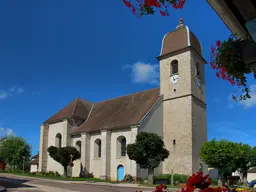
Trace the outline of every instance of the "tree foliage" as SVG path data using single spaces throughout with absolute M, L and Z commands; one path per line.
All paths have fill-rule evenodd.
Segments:
M 237 170 L 241 173 L 244 179 L 248 178 L 247 177 L 247 171 L 250 167 L 252 165 L 251 162 L 256 156 L 255 157 L 252 153 L 252 147 L 249 145 L 247 144 L 237 143 L 239 152 L 238 154 L 240 155 L 237 161 L 236 166 Z
M 210 166 L 214 168 L 218 169 L 220 175 L 223 181 L 224 181 L 226 177 L 230 175 L 233 171 L 236 171 L 237 162 L 240 155 L 239 152 L 238 145 L 232 142 L 223 139 L 223 140 L 218 141 L 215 139 L 212 140 L 207 142 L 203 144 L 200 150 L 200 156 L 203 161 Z
M 50 146 L 48 149 L 48 152 L 51 158 L 52 158 L 59 163 L 64 167 L 64 173 L 66 177 L 67 175 L 67 168 L 70 163 L 80 158 L 81 156 L 79 152 L 75 147 L 72 147 L 70 146 L 58 148 L 54 146 Z
M 250 155 L 250 161 L 249 166 L 256 166 L 256 146 L 254 147 L 252 147 Z
M 162 140 L 160 136 L 154 133 L 142 132 L 137 135 L 135 143 L 131 144 L 128 144 L 127 149 L 127 153 L 130 159 L 135 161 L 136 163 L 140 165 L 140 167 L 144 169 L 148 169 L 149 175 L 149 179 L 148 177 L 149 182 L 152 182 L 153 170 L 155 168 L 163 161 L 169 156 L 169 151 L 165 149 L 163 140 Z
M 21 170 L 23 169 L 23 165 L 25 164 L 25 166 L 29 164 L 31 153 L 31 147 L 22 137 L 10 136 L 1 142 L 0 147 L 0 156 L 8 165 L 11 169 L 16 170 Z M 24 162 L 23 161 L 24 158 Z
M 241 143 L 237 143 L 226 140 L 220 140 L 218 141 L 215 139 L 212 140 L 207 142 L 202 145 L 200 152 L 200 156 L 203 161 L 211 167 L 218 169 L 219 173 L 223 182 L 224 181 L 226 180 L 227 176 L 230 176 L 232 172 L 237 171 L 239 171 L 242 175 L 245 180 L 246 180 L 247 176 L 247 171 L 251 166 L 255 166 L 256 164 L 256 148 L 251 149 L 253 148 L 252 147 L 246 144 Z

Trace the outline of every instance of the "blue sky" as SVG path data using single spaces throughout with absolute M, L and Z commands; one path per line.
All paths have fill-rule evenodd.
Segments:
M 0 0 L 0 63 L 1 67 L 0 94 L 0 129 L 1 135 L 12 132 L 16 135 L 24 137 L 33 147 L 33 154 L 37 153 L 39 148 L 39 132 L 41 123 L 78 96 L 91 101 L 99 101 L 158 86 L 158 62 L 156 58 L 159 54 L 163 36 L 168 32 L 174 30 L 180 17 L 184 18 L 185 23 L 201 41 L 205 59 L 209 62 L 210 46 L 218 39 L 223 40 L 229 37 L 230 32 L 210 7 L 205 1 L 188 1 L 183 11 L 172 10 L 170 17 L 162 17 L 158 15 L 137 19 L 121 1 L 92 1 L 78 0 L 74 1 L 68 0 L 43 0 L 39 1 L 31 0 Z M 254 117 L 256 101 L 256 87 L 252 95 L 252 99 L 242 103 L 237 103 L 230 100 L 230 96 L 235 90 L 228 82 L 217 79 L 210 65 L 206 65 L 208 138 L 227 138 L 234 141 L 241 141 L 252 145 L 256 144 L 254 137 L 256 133 Z M 253 86 L 256 82 L 251 77 L 249 82 Z

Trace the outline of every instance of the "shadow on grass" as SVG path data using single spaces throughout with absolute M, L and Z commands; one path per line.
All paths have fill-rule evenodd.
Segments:
M 11 178 L 5 177 L 0 177 L 0 186 L 2 186 L 6 188 L 7 190 L 11 188 L 37 188 L 33 186 L 31 186 L 26 184 L 26 182 L 31 181 L 28 179 Z

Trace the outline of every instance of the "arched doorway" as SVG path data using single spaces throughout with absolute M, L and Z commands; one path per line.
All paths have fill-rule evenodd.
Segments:
M 124 178 L 124 166 L 123 165 L 119 165 L 117 168 L 117 179 L 118 181 L 122 181 Z

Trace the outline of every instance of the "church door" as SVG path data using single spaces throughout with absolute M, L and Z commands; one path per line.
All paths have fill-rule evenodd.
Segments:
M 119 165 L 117 168 L 117 177 L 118 181 L 122 181 L 124 178 L 124 166 L 123 165 Z

